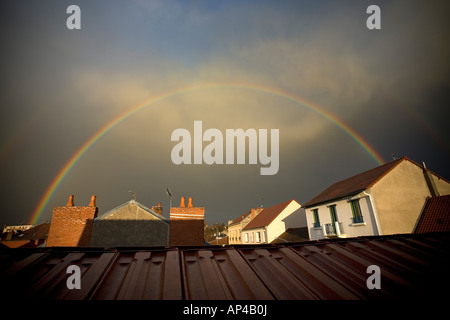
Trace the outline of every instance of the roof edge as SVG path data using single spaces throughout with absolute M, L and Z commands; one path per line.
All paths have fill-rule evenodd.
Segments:
M 310 204 L 307 202 L 303 208 L 308 208 L 326 203 L 337 200 L 342 199 L 350 195 L 357 194 L 372 187 L 376 183 L 379 181 L 401 163 L 405 160 L 409 160 L 420 167 L 421 166 L 411 160 L 404 156 L 404 157 L 387 162 L 381 165 L 359 173 L 333 183 L 323 190 L 321 193 L 323 192 L 332 186 L 336 184 L 363 174 L 370 171 L 393 162 L 397 162 L 390 168 L 378 177 L 370 184 L 366 187 L 357 191 L 358 192 L 352 192 L 345 195 L 332 198 L 322 201 L 318 202 L 314 202 Z M 317 194 L 313 199 L 318 196 Z
M 368 189 L 360 189 L 360 190 L 346 194 L 345 195 L 334 198 L 327 200 L 314 203 L 303 207 L 305 209 L 310 209 L 308 208 L 319 206 L 328 203 L 336 201 L 342 200 L 350 196 L 353 196 L 358 194 Z
M 268 221 L 266 225 L 262 226 L 255 227 L 251 228 L 247 228 L 247 227 L 253 220 L 248 223 L 242 230 L 250 230 L 259 228 L 266 227 L 272 223 L 274 219 L 280 215 L 292 202 L 293 201 L 295 201 L 301 207 L 298 209 L 302 208 L 302 206 L 299 202 L 294 199 L 290 199 L 292 200 L 287 200 L 285 201 L 286 205 L 282 207 L 283 208 L 279 210 L 281 211 L 269 221 Z M 262 214 L 266 209 L 263 210 L 261 211 L 258 216 Z M 278 205 L 282 204 L 284 202 L 280 203 L 275 205 L 274 206 Z M 268 209 L 272 207 L 273 207 L 272 205 L 271 207 L 267 208 Z
M 94 220 L 94 222 L 97 221 L 102 220 L 111 214 L 111 213 L 116 211 L 124 207 L 129 204 L 133 204 L 137 206 L 148 213 L 153 215 L 158 218 L 162 221 L 168 223 L 169 223 L 169 219 L 155 212 L 149 208 L 135 200 L 130 200 L 114 208 L 109 210 L 101 215 L 97 216 Z

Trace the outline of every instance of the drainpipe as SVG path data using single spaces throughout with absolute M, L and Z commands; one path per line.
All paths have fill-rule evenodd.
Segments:
M 378 213 L 376 208 L 375 203 L 370 193 L 367 193 L 364 189 L 363 194 L 364 194 L 369 197 L 369 198 L 374 215 L 375 223 L 379 234 L 377 235 L 382 235 L 382 232 L 380 224 L 378 218 Z

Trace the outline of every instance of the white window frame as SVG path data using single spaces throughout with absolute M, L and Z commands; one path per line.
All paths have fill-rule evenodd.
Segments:
M 259 231 L 256 232 L 255 242 L 257 243 L 261 243 L 261 232 Z

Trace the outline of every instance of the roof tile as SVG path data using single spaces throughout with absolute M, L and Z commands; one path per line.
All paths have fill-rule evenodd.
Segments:
M 416 233 L 437 232 L 443 232 L 450 231 L 450 195 L 446 195 L 444 196 L 432 197 L 428 199 L 426 203 L 423 211 L 417 226 L 416 227 Z

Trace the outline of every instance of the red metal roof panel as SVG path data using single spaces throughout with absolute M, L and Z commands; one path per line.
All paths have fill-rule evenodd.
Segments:
M 2 284 L 1 298 L 16 300 L 22 298 L 33 300 L 48 299 L 139 300 L 143 299 L 160 300 L 215 300 L 230 299 L 234 300 L 309 299 L 373 299 L 438 298 L 449 286 L 447 271 L 450 258 L 450 233 L 414 234 L 325 240 L 271 245 L 267 244 L 250 246 L 212 246 L 149 248 L 41 248 L 15 249 L 5 248 L 0 250 L 0 280 Z M 66 269 L 72 265 L 79 266 L 81 273 L 81 290 L 68 290 L 66 283 L 69 276 Z M 372 264 L 380 268 L 381 289 L 369 289 L 367 283 L 369 276 L 367 270 Z
M 246 300 L 253 299 L 274 299 L 270 293 L 260 280 L 254 273 L 240 254 L 235 250 L 231 248 L 224 249 L 219 247 L 219 249 L 211 250 L 204 249 L 200 250 L 182 250 L 183 279 L 186 299 L 211 299 L 215 300 L 228 299 Z
M 156 250 L 154 251 L 122 251 L 118 252 L 114 260 L 99 283 L 91 299 L 104 299 L 133 300 L 162 299 L 173 300 L 182 298 L 181 279 L 179 269 L 178 250 Z

